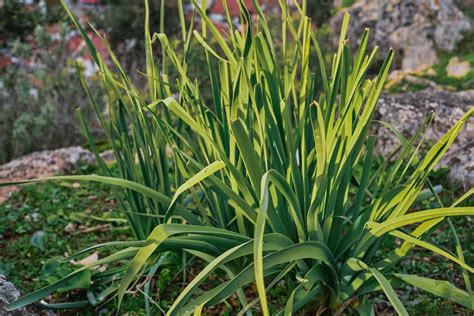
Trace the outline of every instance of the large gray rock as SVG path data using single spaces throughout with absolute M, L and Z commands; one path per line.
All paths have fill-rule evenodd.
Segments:
M 348 39 L 357 40 L 367 26 L 371 29 L 372 43 L 381 47 L 382 52 L 386 52 L 391 46 L 395 49 L 397 58 L 396 62 L 398 67 L 404 70 L 421 70 L 435 63 L 437 59 L 436 49 L 450 51 L 454 49 L 457 42 L 461 40 L 466 33 L 472 30 L 472 21 L 467 17 L 453 4 L 452 0 L 359 0 L 348 10 L 352 17 L 348 32 Z M 342 19 L 344 12 L 339 12 L 330 22 L 335 33 L 339 32 Z
M 420 124 L 430 111 L 434 111 L 436 115 L 432 124 L 427 131 L 425 143 L 432 144 L 441 138 L 468 110 L 474 106 L 474 90 L 458 92 L 451 92 L 431 89 L 427 89 L 419 92 L 390 95 L 383 95 L 379 100 L 376 117 L 379 120 L 391 123 L 407 137 L 411 137 Z M 472 118 L 467 124 L 441 162 L 441 166 L 450 167 L 449 175 L 452 180 L 462 184 L 467 188 L 474 186 L 474 123 Z M 377 147 L 378 152 L 387 155 L 399 146 L 399 140 L 386 128 L 378 127 L 376 131 Z
M 70 147 L 53 150 L 48 150 L 36 152 L 11 161 L 8 163 L 0 166 L 0 182 L 4 182 L 29 179 L 44 177 L 62 174 L 66 174 L 74 169 L 80 164 L 91 164 L 95 163 L 95 156 L 89 151 L 78 146 L 74 147 Z M 18 190 L 18 187 L 6 187 L 0 189 L 0 203 L 4 202 L 12 192 Z
M 50 311 L 42 311 L 32 305 L 18 309 L 14 311 L 7 311 L 6 306 L 20 298 L 21 294 L 19 290 L 10 282 L 8 282 L 4 276 L 0 274 L 0 315 L 5 316 L 35 316 L 39 315 L 50 316 L 56 315 Z
M 26 307 L 13 312 L 8 312 L 5 307 L 10 303 L 20 298 L 21 294 L 12 283 L 6 281 L 5 277 L 2 275 L 0 275 L 0 315 L 27 315 Z

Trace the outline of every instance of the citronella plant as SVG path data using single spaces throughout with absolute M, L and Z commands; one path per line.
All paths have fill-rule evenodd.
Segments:
M 183 52 L 178 54 L 165 34 L 150 34 L 145 20 L 147 94 L 134 85 L 111 52 L 114 71 L 106 65 L 75 18 L 68 12 L 85 39 L 100 70 L 109 99 L 110 118 L 100 118 L 115 153 L 120 171 L 120 178 L 102 175 L 63 177 L 59 179 L 97 181 L 114 185 L 138 241 L 96 245 L 64 260 L 70 260 L 100 247 L 123 247 L 120 251 L 77 270 L 64 278 L 9 305 L 13 309 L 32 303 L 64 287 L 87 287 L 88 301 L 71 302 L 69 306 L 95 305 L 117 294 L 119 309 L 127 290 L 144 278 L 159 277 L 160 258 L 168 252 L 186 252 L 208 263 L 184 289 L 167 312 L 171 315 L 200 314 L 207 307 L 222 303 L 236 292 L 240 305 L 239 312 L 289 315 L 306 308 L 339 314 L 372 292 L 383 291 L 398 314 L 406 315 L 407 311 L 392 287 L 402 281 L 472 309 L 474 299 L 470 282 L 473 267 L 465 262 L 460 241 L 455 237 L 452 252 L 426 241 L 434 228 L 453 216 L 474 215 L 474 208 L 457 206 L 472 194 L 471 190 L 450 206 L 412 212 L 412 207 L 420 198 L 437 194 L 427 177 L 474 112 L 470 110 L 437 142 L 422 155 L 420 147 L 433 114 L 428 115 L 410 140 L 398 134 L 402 147 L 380 168 L 374 168 L 375 138 L 369 134 L 375 109 L 393 58 L 393 52 L 389 51 L 376 76 L 369 79 L 367 73 L 378 49 L 366 52 L 369 30 L 365 30 L 354 56 L 346 36 L 350 15 L 344 16 L 338 49 L 327 69 L 310 19 L 304 15 L 306 4 L 293 3 L 300 16 L 291 15 L 286 1 L 281 0 L 281 45 L 275 45 L 266 18 L 256 0 L 252 2 L 258 16 L 254 20 L 241 0 L 240 28 L 234 27 L 227 11 L 228 33 L 225 37 L 197 3 L 190 24 L 186 20 L 179 0 Z M 404 259 L 413 247 L 425 248 L 456 264 L 463 273 L 465 288 L 421 276 L 395 273 L 397 263 Z M 200 45 L 210 71 L 206 78 L 195 78 L 188 72 L 188 53 L 192 45 Z M 282 278 L 295 282 L 284 307 L 270 306 L 267 294 Z M 229 279 L 209 290 L 200 287 L 217 270 L 223 270 Z M 242 288 L 255 282 L 259 298 L 249 301 Z M 380 254 L 382 240 L 394 242 L 388 253 Z M 212 90 L 212 100 L 206 100 L 199 91 Z M 161 60 L 154 59 L 153 52 L 156 47 L 161 48 Z M 113 267 L 103 272 L 95 268 L 112 263 Z M 322 82 L 322 93 L 315 95 L 317 81 Z M 147 283 L 145 301 L 153 290 Z M 201 24 L 199 29 L 193 29 L 198 16 Z M 86 122 L 82 121 L 84 132 L 88 135 Z M 108 167 L 98 158 L 105 173 Z

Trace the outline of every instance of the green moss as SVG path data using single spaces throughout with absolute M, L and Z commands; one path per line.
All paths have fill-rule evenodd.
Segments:
M 429 86 L 428 85 L 419 83 L 410 83 L 404 80 L 400 81 L 402 82 L 396 84 L 396 85 L 391 86 L 387 91 L 389 93 L 396 93 L 411 92 L 415 92 L 420 91 L 425 89 Z
M 464 39 L 458 43 L 456 50 L 450 53 L 446 52 L 438 52 L 439 60 L 437 64 L 432 67 L 436 71 L 436 76 L 428 76 L 426 77 L 441 85 L 446 86 L 454 90 L 465 90 L 474 88 L 474 33 L 470 33 L 465 35 Z M 473 67 L 469 73 L 462 78 L 455 78 L 447 76 L 446 68 L 451 58 L 455 57 L 456 56 L 462 61 L 468 61 Z
M 345 7 L 350 7 L 354 4 L 356 0 L 343 0 L 342 2 L 342 6 Z
M 430 80 L 444 89 L 454 91 L 458 91 L 474 89 L 474 31 L 473 33 L 465 34 L 464 39 L 457 44 L 457 48 L 451 52 L 438 51 L 438 62 L 431 67 L 434 71 L 434 74 L 427 74 L 417 75 L 421 78 Z M 471 65 L 471 71 L 465 76 L 461 78 L 454 78 L 447 75 L 446 67 L 447 67 L 451 58 L 458 57 L 461 62 L 468 61 Z M 402 79 L 402 80 L 389 88 L 388 89 L 388 93 L 414 92 L 422 90 L 429 86 L 427 84 L 410 82 Z

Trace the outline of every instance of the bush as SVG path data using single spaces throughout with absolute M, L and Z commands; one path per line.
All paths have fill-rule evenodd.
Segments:
M 201 9 L 197 9 L 207 28 L 190 33 L 183 19 L 181 23 L 185 40 L 183 58 L 179 58 L 165 35 L 145 32 L 148 90 L 144 95 L 135 87 L 117 62 L 117 73 L 112 73 L 90 46 L 91 51 L 102 72 L 109 99 L 111 122 L 102 124 L 117 158 L 120 177 L 111 177 L 107 165 L 99 160 L 105 176 L 71 176 L 32 180 L 37 181 L 66 179 L 104 182 L 116 187 L 119 201 L 126 207 L 130 226 L 138 241 L 96 245 L 62 261 L 68 261 L 100 247 L 123 247 L 112 255 L 80 268 L 60 280 L 9 305 L 13 309 L 29 304 L 63 288 L 88 288 L 88 301 L 70 302 L 70 306 L 96 305 L 117 294 L 119 308 L 127 289 L 133 284 L 142 283 L 147 310 L 151 315 L 152 278 L 159 270 L 161 261 L 167 252 L 187 252 L 206 261 L 207 265 L 183 290 L 168 311 L 170 315 L 194 313 L 198 315 L 208 307 L 219 304 L 235 293 L 242 313 L 260 302 L 262 314 L 292 314 L 303 309 L 340 314 L 351 307 L 370 314 L 373 308 L 365 303 L 370 292 L 383 291 L 399 314 L 406 315 L 406 310 L 393 288 L 404 282 L 472 309 L 469 276 L 474 270 L 464 259 L 461 243 L 454 237 L 455 254 L 424 240 L 430 232 L 452 216 L 474 215 L 474 207 L 458 207 L 473 191 L 468 192 L 451 206 L 420 210 L 418 201 L 437 194 L 427 177 L 474 112 L 470 111 L 421 158 L 418 150 L 424 130 L 433 117 L 429 115 L 411 139 L 401 139 L 404 147 L 379 168 L 373 167 L 375 138 L 369 133 L 373 114 L 393 57 L 391 50 L 375 78 L 365 78 L 376 51 L 366 54 L 368 31 L 364 33 L 358 53 L 351 59 L 349 43 L 345 38 L 349 15 L 344 18 L 338 51 L 334 56 L 331 70 L 326 68 L 309 19 L 303 15 L 295 21 L 283 6 L 282 59 L 277 57 L 265 17 L 261 13 L 255 25 L 242 5 L 243 31 L 233 33 L 226 41 Z M 449 283 L 420 276 L 397 273 L 392 270 L 416 246 L 430 250 L 458 265 L 462 269 L 467 291 Z M 208 65 L 209 77 L 192 81 L 186 63 L 192 35 L 201 46 Z M 267 295 L 283 277 L 292 282 L 286 306 L 281 309 L 268 303 Z M 226 273 L 227 278 L 211 289 L 201 287 L 218 268 Z M 312 62 L 317 62 L 324 89 L 320 95 L 314 96 L 315 75 L 309 71 Z M 152 56 L 154 43 L 159 44 L 164 54 L 158 66 Z M 246 292 L 254 281 L 259 299 L 249 302 Z M 202 99 L 200 89 L 211 89 L 213 98 L 209 105 Z M 175 82 L 168 78 L 171 67 L 179 73 Z M 81 116 L 83 131 L 89 136 L 85 117 Z M 102 273 L 98 266 L 106 266 L 110 270 Z M 208 44 L 212 36 L 218 46 Z
M 335 9 L 333 0 L 314 0 L 307 2 L 307 14 L 318 27 L 322 26 L 323 24 L 327 23 L 333 14 Z
M 67 23 L 60 24 L 59 38 L 54 40 L 45 27 L 40 25 L 35 28 L 32 40 L 28 41 L 15 40 L 12 44 L 12 52 L 19 61 L 0 70 L 0 129 L 5 132 L 0 134 L 0 163 L 37 150 L 55 148 L 77 144 L 82 141 L 79 127 L 75 114 L 75 107 L 83 108 L 84 113 L 96 130 L 97 126 L 93 113 L 87 105 L 87 98 L 81 86 L 80 79 L 75 70 L 75 64 L 70 58 L 66 47 L 68 34 L 71 30 Z M 99 89 L 97 84 L 94 84 L 93 93 L 96 98 Z M 95 129 L 94 135 L 99 135 Z
M 48 15 L 43 15 L 40 11 L 26 6 L 19 1 L 15 0 L 5 0 L 3 4 L 0 7 L 0 45 L 9 43 L 9 40 L 19 38 L 24 38 L 32 33 L 38 24 L 44 25 L 60 21 L 64 13 L 63 11 L 53 7 L 49 9 Z

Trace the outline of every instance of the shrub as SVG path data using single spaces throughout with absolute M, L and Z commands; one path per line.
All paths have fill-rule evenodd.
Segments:
M 12 43 L 12 51 L 19 61 L 0 70 L 0 131 L 0 163 L 7 161 L 24 154 L 37 150 L 55 148 L 77 144 L 82 141 L 81 134 L 75 115 L 75 108 L 82 108 L 85 115 L 94 128 L 94 134 L 98 135 L 97 126 L 94 122 L 95 115 L 88 105 L 87 99 L 80 83 L 80 79 L 75 70 L 76 66 L 69 56 L 66 48 L 68 33 L 72 30 L 65 22 L 59 25 L 59 38 L 54 40 L 45 27 L 40 25 L 35 28 L 32 40 L 27 42 L 18 40 Z M 96 98 L 98 94 L 98 86 L 96 83 L 91 89 Z
M 58 8 L 52 7 L 48 9 L 48 14 L 46 15 L 42 14 L 39 10 L 29 7 L 17 0 L 5 0 L 0 7 L 0 47 L 11 39 L 22 38 L 26 37 L 32 33 L 38 24 L 45 24 L 59 22 L 62 18 L 64 12 Z
M 334 5 L 334 0 L 315 0 L 313 1 L 307 1 L 307 11 L 306 13 L 318 27 L 322 26 L 323 24 L 328 22 L 335 10 Z
M 474 208 L 457 206 L 474 191 L 468 192 L 451 206 L 412 211 L 418 200 L 437 193 L 428 180 L 429 173 L 449 147 L 474 111 L 470 111 L 421 158 L 418 150 L 423 140 L 423 134 L 433 115 L 429 115 L 411 139 L 402 139 L 403 147 L 380 168 L 373 168 L 375 138 L 369 134 L 373 114 L 393 57 L 391 50 L 375 78 L 365 78 L 377 49 L 365 54 L 369 31 L 365 31 L 356 55 L 352 59 L 348 42 L 345 37 L 349 16 L 345 16 L 338 47 L 331 69 L 326 69 L 310 20 L 301 10 L 301 18 L 294 21 L 282 0 L 282 59 L 277 57 L 265 17 L 254 0 L 260 18 L 255 23 L 241 1 L 242 30 L 231 31 L 226 41 L 201 8 L 195 7 L 203 22 L 201 31 L 190 31 L 182 18 L 184 59 L 178 57 L 165 34 L 152 34 L 145 28 L 148 92 L 141 95 L 116 60 L 117 73 L 111 72 L 91 45 L 91 51 L 102 72 L 105 86 L 109 93 L 110 123 L 103 124 L 117 159 L 121 178 L 107 177 L 107 166 L 100 162 L 106 176 L 72 176 L 33 180 L 38 181 L 61 179 L 95 181 L 115 185 L 120 202 L 130 209 L 129 222 L 138 242 L 117 242 L 94 246 L 62 261 L 70 260 L 99 247 L 122 246 L 122 250 L 76 270 L 62 279 L 9 305 L 13 309 L 32 303 L 62 288 L 88 288 L 88 301 L 71 302 L 69 306 L 99 303 L 112 295 L 118 295 L 118 308 L 128 288 L 140 280 L 145 284 L 145 297 L 150 297 L 150 279 L 159 269 L 161 258 L 168 252 L 187 252 L 207 262 L 207 266 L 187 285 L 168 311 L 170 315 L 194 313 L 198 315 L 206 308 L 220 303 L 236 292 L 242 311 L 253 307 L 258 300 L 249 303 L 243 288 L 255 281 L 263 314 L 291 314 L 305 308 L 340 314 L 358 299 L 382 290 L 400 315 L 408 314 L 393 287 L 404 282 L 473 309 L 469 276 L 474 269 L 465 262 L 460 241 L 454 238 L 455 254 L 424 240 L 436 226 L 454 216 L 474 215 Z M 424 277 L 390 272 L 415 246 L 428 249 L 458 265 L 463 273 L 466 291 L 449 283 Z M 209 80 L 191 80 L 188 73 L 186 52 L 190 49 L 191 37 L 195 37 L 202 47 L 209 68 Z M 267 294 L 284 276 L 295 283 L 284 308 L 280 310 L 268 305 Z M 200 286 L 218 269 L 226 272 L 228 279 L 212 289 L 201 290 Z M 320 95 L 313 95 L 316 74 L 308 72 L 310 63 L 318 63 L 324 89 Z M 159 42 L 164 58 L 157 64 L 152 56 L 152 46 Z M 202 99 L 200 89 L 212 89 L 213 100 L 209 105 Z M 382 241 L 391 241 L 390 253 L 380 253 Z M 175 82 L 169 79 L 170 67 L 179 72 Z M 96 267 L 109 265 L 109 272 L 100 272 Z M 84 133 L 88 135 L 86 120 L 81 117 Z M 207 44 L 211 36 L 218 47 Z M 71 15 L 81 32 L 86 33 Z

